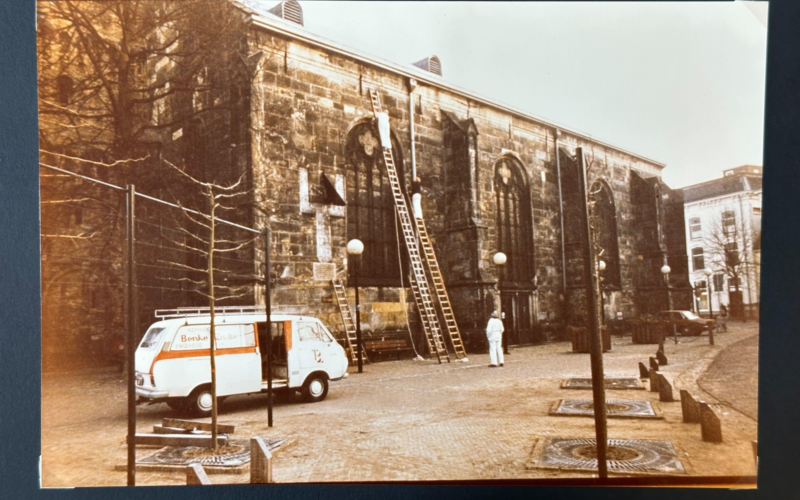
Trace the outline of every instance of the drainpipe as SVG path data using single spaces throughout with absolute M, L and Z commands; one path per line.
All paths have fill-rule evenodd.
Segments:
M 748 293 L 748 298 L 747 311 L 745 314 L 745 318 L 751 317 L 752 293 L 749 261 L 752 245 L 752 231 L 750 230 L 751 224 L 749 224 L 745 228 L 745 215 L 743 202 L 744 194 L 739 195 L 740 215 L 740 222 L 742 230 L 742 242 L 744 249 L 743 253 L 744 257 L 745 272 L 745 276 L 747 283 L 746 289 Z M 742 178 L 745 189 L 749 188 L 745 178 Z M 749 232 L 750 238 L 746 236 L 745 231 Z M 751 216 L 751 212 L 748 212 L 747 216 Z M 750 247 L 748 247 L 748 242 L 750 243 Z
M 417 85 L 417 81 L 413 78 L 410 78 L 408 82 L 409 88 L 409 108 L 410 130 L 411 158 L 411 165 L 412 169 L 411 176 L 412 180 L 416 178 L 417 174 L 416 169 L 415 144 L 414 110 L 413 97 L 413 92 Z
M 560 162 L 559 139 L 561 132 L 557 127 L 555 130 L 555 138 L 556 160 L 557 172 L 558 190 L 560 213 L 561 249 L 562 273 L 562 288 L 566 298 L 566 271 L 564 221 L 563 201 L 562 196 L 561 173 Z

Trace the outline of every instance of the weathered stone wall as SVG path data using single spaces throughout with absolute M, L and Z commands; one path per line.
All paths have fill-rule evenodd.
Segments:
M 499 249 L 496 174 L 500 160 L 517 165 L 529 202 L 532 236 L 527 283 L 501 284 L 504 301 L 513 293 L 532 327 L 525 335 L 511 336 L 518 342 L 535 342 L 543 339 L 535 324 L 542 320 L 579 326 L 584 324 L 587 310 L 579 225 L 580 211 L 574 157 L 577 147 L 583 148 L 588 168 L 588 186 L 599 180 L 609 185 L 615 209 L 620 285 L 606 290 L 606 316 L 630 318 L 665 308 L 666 292 L 659 269 L 666 254 L 672 269 L 673 303 L 683 309 L 687 275 L 682 206 L 675 194 L 657 180 L 661 167 L 628 153 L 564 132 L 558 138 L 554 126 L 512 114 L 453 92 L 423 84 L 412 90 L 405 76 L 259 28 L 243 27 L 247 56 L 220 53 L 206 76 L 209 90 L 202 92 L 175 92 L 142 112 L 143 119 L 165 124 L 146 138 L 139 152 L 150 159 L 138 165 L 130 177 L 149 194 L 202 209 L 205 203 L 197 188 L 177 174 L 165 172 L 163 160 L 170 160 L 200 180 L 228 184 L 242 177 L 244 189 L 252 189 L 250 197 L 224 218 L 253 228 L 270 224 L 272 302 L 275 311 L 319 316 L 337 335 L 344 331 L 329 279 L 336 276 L 347 277 L 350 305 L 354 304 L 352 273 L 347 274 L 348 207 L 338 206 L 322 185 L 326 176 L 341 198 L 352 203 L 355 192 L 348 184 L 347 140 L 350 132 L 373 119 L 369 91 L 377 89 L 392 126 L 395 157 L 405 190 L 409 191 L 413 163 L 422 181 L 422 208 L 457 320 L 469 350 L 485 349 L 484 327 L 490 312 L 500 306 L 499 273 L 491 258 Z M 139 292 L 138 317 L 140 334 L 153 320 L 153 309 L 207 304 L 187 285 L 165 282 L 183 275 L 164 271 L 165 261 L 202 267 L 203 258 L 185 256 L 164 238 L 175 227 L 168 212 L 142 202 L 137 236 L 142 244 L 137 252 Z M 94 307 L 92 287 L 45 287 L 56 299 L 46 305 L 45 358 L 70 358 L 54 339 L 64 335 L 58 324 L 78 325 L 85 310 L 104 319 L 70 331 L 69 345 L 81 345 L 81 338 L 104 339 L 96 358 L 107 360 L 121 335 L 122 235 L 113 246 L 114 263 L 100 280 L 117 287 L 103 312 Z M 361 286 L 362 327 L 366 335 L 410 330 L 419 351 L 426 351 L 406 271 L 396 283 Z M 240 275 L 259 271 L 265 255 L 257 245 L 232 254 L 229 269 Z M 263 304 L 261 286 L 230 304 Z M 172 70 L 154 60 L 143 63 L 142 76 Z M 43 262 L 43 279 L 56 281 L 57 268 Z M 411 158 L 410 107 L 414 111 L 415 158 Z M 562 184 L 566 246 L 562 249 L 562 209 L 559 194 L 559 178 Z M 222 228 L 220 236 L 234 241 L 246 235 Z M 657 200 L 653 191 L 657 182 L 666 197 Z M 557 143 L 562 150 L 559 170 Z
M 251 53 L 260 50 L 265 54 L 252 88 L 253 141 L 251 145 L 255 184 L 269 207 L 275 248 L 272 273 L 278 279 L 275 304 L 282 309 L 319 315 L 336 329 L 340 322 L 331 298 L 330 283 L 314 275 L 314 263 L 328 263 L 341 270 L 345 263 L 346 227 L 343 212 L 332 206 L 314 202 L 314 184 L 323 172 L 331 179 L 343 179 L 346 173 L 344 147 L 349 129 L 373 116 L 368 91 L 377 88 L 402 152 L 406 183 L 410 180 L 409 98 L 415 111 L 416 169 L 422 179 L 423 211 L 462 331 L 480 345 L 481 331 L 494 301 L 497 272 L 491 258 L 497 250 L 496 237 L 497 220 L 494 190 L 495 165 L 500 157 L 513 157 L 523 166 L 525 180 L 530 191 L 534 238 L 535 288 L 539 318 L 564 319 L 564 299 L 570 301 L 569 287 L 583 287 L 578 253 L 569 258 L 568 291 L 562 289 L 560 214 L 554 129 L 472 101 L 442 90 L 421 85 L 410 96 L 405 78 L 359 62 L 255 29 L 250 35 Z M 647 282 L 653 260 L 646 241 L 653 236 L 640 230 L 655 214 L 641 207 L 634 193 L 634 176 L 652 177 L 660 168 L 629 154 L 564 133 L 559 142 L 573 155 L 576 146 L 583 146 L 589 168 L 589 183 L 602 178 L 612 189 L 616 209 L 621 288 L 610 292 L 610 310 L 631 318 L 639 313 L 635 297 L 638 282 Z M 395 287 L 368 288 L 362 300 L 369 317 L 364 326 L 374 330 L 400 328 L 407 315 L 415 323 L 415 308 L 409 305 L 404 311 L 395 310 L 399 290 Z M 466 130 L 471 125 L 477 130 L 477 167 L 474 196 L 470 189 L 471 177 Z M 319 230 L 330 234 L 330 238 L 319 238 Z

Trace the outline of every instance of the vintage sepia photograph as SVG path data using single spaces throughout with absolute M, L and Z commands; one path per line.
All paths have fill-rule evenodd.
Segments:
M 41 246 L 41 488 L 306 483 L 589 485 L 757 488 L 758 410 L 762 182 L 768 2 L 392 2 L 240 0 L 36 0 Z

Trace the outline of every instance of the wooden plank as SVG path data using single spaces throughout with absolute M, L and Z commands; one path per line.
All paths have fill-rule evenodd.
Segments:
M 210 423 L 171 418 L 162 418 L 162 425 L 165 427 L 173 427 L 192 430 L 193 429 L 208 431 L 212 430 Z M 217 423 L 217 433 L 231 434 L 235 432 L 235 425 L 231 424 L 225 424 Z
M 153 433 L 158 434 L 189 434 L 194 431 L 191 429 L 187 429 L 172 427 L 167 427 L 157 424 L 153 426 Z
M 212 444 L 211 435 L 175 434 L 151 434 L 137 433 L 135 436 L 135 445 L 142 445 L 171 446 L 187 446 L 210 447 Z M 217 438 L 218 445 L 223 446 L 228 444 L 228 435 L 219 435 Z

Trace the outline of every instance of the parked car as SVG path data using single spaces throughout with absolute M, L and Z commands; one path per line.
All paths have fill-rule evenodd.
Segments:
M 704 331 L 708 331 L 715 326 L 716 321 L 711 319 L 705 319 L 700 317 L 691 311 L 681 310 L 660 311 L 656 316 L 656 320 L 668 323 L 668 333 L 674 331 L 682 335 L 701 335 Z

